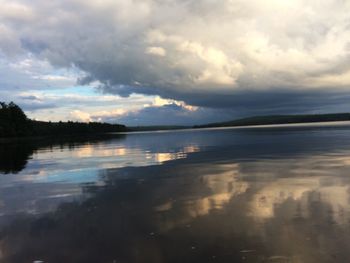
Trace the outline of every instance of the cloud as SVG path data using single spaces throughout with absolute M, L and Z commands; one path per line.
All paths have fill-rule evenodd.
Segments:
M 89 113 L 83 112 L 79 110 L 75 110 L 71 112 L 70 115 L 71 116 L 70 120 L 82 122 L 90 122 L 92 121 L 91 117 Z
M 200 124 L 217 121 L 219 116 L 227 120 L 233 117 L 234 115 L 232 111 L 203 108 L 198 108 L 194 109 L 191 107 L 182 103 L 176 103 L 173 102 L 157 106 L 155 105 L 150 105 L 140 109 L 119 111 L 118 110 L 93 113 L 91 115 L 92 119 L 94 120 L 113 123 L 122 123 L 131 126 L 160 125 L 186 125 L 191 126 L 196 124 Z
M 161 56 L 162 57 L 166 55 L 166 53 L 165 49 L 164 49 L 161 47 L 148 47 L 146 50 L 146 54 L 152 54 L 157 56 Z
M 0 49 L 9 59 L 15 55 L 32 53 L 35 58 L 48 62 L 56 68 L 76 68 L 83 72 L 80 83 L 87 84 L 96 81 L 101 84 L 98 89 L 105 93 L 127 96 L 133 93 L 161 96 L 166 99 L 182 101 L 187 105 L 216 108 L 231 108 L 239 116 L 243 113 L 317 111 L 324 107 L 332 111 L 334 105 L 348 109 L 343 97 L 349 97 L 350 75 L 350 23 L 349 2 L 336 0 L 320 3 L 316 0 L 306 1 L 254 0 L 250 1 L 234 0 L 174 0 L 100 1 L 96 0 L 2 1 L 8 12 L 0 12 Z M 56 76 L 48 73 L 39 75 L 42 80 L 67 81 L 63 75 Z

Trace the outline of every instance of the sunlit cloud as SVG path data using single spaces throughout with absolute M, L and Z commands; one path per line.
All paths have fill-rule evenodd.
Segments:
M 1 81 L 0 93 L 3 98 L 17 99 L 16 92 L 11 95 L 9 90 L 63 89 L 81 85 L 103 97 L 107 94 L 128 97 L 138 94 L 162 98 L 154 102 L 145 103 L 149 107 L 163 107 L 174 103 L 196 116 L 198 108 L 232 109 L 231 117 L 256 114 L 313 112 L 350 110 L 343 99 L 349 96 L 350 77 L 349 48 L 350 30 L 348 25 L 350 5 L 347 1 L 330 0 L 321 4 L 317 1 L 292 1 L 262 0 L 244 1 L 239 0 L 201 1 L 158 1 L 154 0 L 136 1 L 57 1 L 0 0 L 0 58 L 7 63 L 0 64 L 0 69 L 6 68 L 6 79 Z M 74 110 L 84 111 L 93 116 L 96 109 L 89 108 L 88 102 L 82 102 Z M 127 111 L 143 110 L 132 106 Z M 217 114 L 216 118 L 223 118 L 222 114 Z M 202 117 L 203 122 L 210 120 Z
M 77 110 L 75 110 L 71 112 L 71 118 L 69 119 L 82 122 L 91 122 L 92 120 L 92 119 L 89 113 L 84 112 Z
M 146 53 L 149 54 L 155 55 L 158 56 L 165 56 L 166 54 L 165 48 L 164 50 L 162 47 L 149 47 L 146 49 Z

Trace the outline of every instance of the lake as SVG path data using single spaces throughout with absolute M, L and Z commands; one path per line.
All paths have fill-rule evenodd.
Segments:
M 0 144 L 0 262 L 107 262 L 114 263 L 143 262 L 147 263 L 186 262 L 284 262 L 292 263 L 350 262 L 350 123 L 336 123 L 174 131 L 115 134 L 65 139 L 25 140 Z

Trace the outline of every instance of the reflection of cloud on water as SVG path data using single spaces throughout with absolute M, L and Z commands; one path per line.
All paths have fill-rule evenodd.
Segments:
M 199 151 L 198 147 L 194 145 L 185 146 L 172 152 L 152 153 L 144 149 L 131 147 L 127 148 L 119 145 L 97 144 L 87 143 L 71 149 L 67 147 L 63 148 L 45 149 L 38 151 L 34 154 L 34 160 L 31 160 L 27 168 L 18 174 L 10 174 L 1 176 L 0 181 L 0 203 L 2 195 L 6 198 L 5 203 L 16 203 L 17 209 L 8 209 L 0 206 L 0 215 L 19 211 L 28 212 L 36 211 L 41 209 L 36 201 L 40 199 L 40 203 L 45 202 L 49 203 L 53 198 L 57 200 L 51 208 L 55 208 L 59 201 L 67 200 L 68 195 L 72 197 L 82 195 L 81 184 L 91 183 L 95 186 L 104 186 L 104 178 L 98 175 L 101 169 L 119 168 L 127 166 L 138 166 L 159 165 L 167 161 L 186 158 L 188 154 Z M 8 195 L 8 189 L 17 187 L 19 185 L 29 193 L 25 195 Z M 56 183 L 61 186 L 58 194 L 53 188 L 50 192 L 51 185 Z M 37 189 L 39 193 L 33 193 L 30 189 Z M 74 191 L 72 192 L 70 185 L 74 185 Z M 30 200 L 31 204 L 27 204 Z
M 158 212 L 164 212 L 169 210 L 172 209 L 173 205 L 173 202 L 172 201 L 168 201 L 168 202 L 162 204 L 155 207 L 154 210 Z
M 319 192 L 320 192 L 320 202 L 323 202 L 329 205 L 331 208 L 333 219 L 336 223 L 341 225 L 344 224 L 348 223 L 350 219 L 350 208 L 349 197 L 350 199 L 349 191 L 349 187 L 348 185 L 344 186 L 338 186 L 322 187 Z
M 152 153 L 147 154 L 148 159 L 152 159 L 156 161 L 154 162 L 161 163 L 165 162 L 167 161 L 179 159 L 187 157 L 186 156 L 183 152 L 179 152 L 177 153 L 156 153 L 150 154 Z
M 167 161 L 180 153 L 191 150 L 181 148 L 169 155 L 162 155 L 162 165 L 157 164 L 146 167 L 130 167 L 100 171 L 99 179 L 103 178 L 106 185 L 98 190 L 89 183 L 84 189 L 88 194 L 91 189 L 91 197 L 81 204 L 77 202 L 72 206 L 64 206 L 52 213 L 53 222 L 58 222 L 57 231 L 43 230 L 45 238 L 37 239 L 23 230 L 11 234 L 3 250 L 10 256 L 15 243 L 24 251 L 28 248 L 28 244 L 37 242 L 36 247 L 42 248 L 43 254 L 50 253 L 48 247 L 63 247 L 72 254 L 84 247 L 83 255 L 87 253 L 85 248 L 99 255 L 108 255 L 109 246 L 99 246 L 105 242 L 110 243 L 111 254 L 114 258 L 115 246 L 132 255 L 138 250 L 140 257 L 133 261 L 125 260 L 121 262 L 168 262 L 172 256 L 183 259 L 195 255 L 193 262 L 209 262 L 213 255 L 226 256 L 233 261 L 216 260 L 222 262 L 295 262 L 299 263 L 332 262 L 333 256 L 340 252 L 348 254 L 350 207 L 348 186 L 350 182 L 347 174 L 349 166 L 346 158 L 326 157 L 319 155 L 307 158 L 254 160 L 219 159 L 209 162 L 212 158 L 207 158 L 203 161 L 201 153 L 189 156 L 187 160 Z M 74 189 L 72 185 L 71 195 L 64 194 L 66 190 L 60 188 L 43 194 L 51 197 L 45 199 L 38 198 L 41 205 L 46 207 L 48 212 L 54 207 L 51 199 L 60 199 L 73 200 Z M 165 260 L 139 260 L 147 257 L 152 249 Z M 23 199 L 16 202 L 5 200 L 4 204 L 11 203 L 17 204 L 16 211 L 20 211 Z M 39 188 L 26 189 L 32 193 L 40 193 Z M 348 259 L 346 254 L 337 258 Z M 84 246 L 75 241 L 86 242 Z M 70 215 L 68 219 L 61 215 Z M 79 227 L 79 231 L 70 231 Z M 74 240 L 74 234 L 80 238 Z M 29 208 L 36 209 L 35 205 Z
M 22 173 L 0 177 L 0 214 L 29 213 L 37 214 L 11 225 L 6 239 L 1 240 L 1 250 L 10 258 L 14 249 L 28 259 L 25 252 L 32 251 L 32 243 L 44 255 L 54 252 L 48 248 L 59 247 L 71 259 L 74 254 L 86 256 L 81 262 L 94 261 L 90 255 L 105 256 L 106 260 L 94 260 L 112 263 L 115 258 L 115 250 L 119 248 L 120 255 L 138 255 L 133 261 L 128 258 L 117 258 L 122 262 L 170 262 L 175 258 L 191 262 L 208 262 L 213 260 L 212 255 L 217 256 L 217 262 L 296 262 L 300 263 L 349 262 L 350 227 L 349 152 L 342 152 L 348 145 L 338 150 L 344 140 L 340 138 L 328 148 L 322 145 L 323 136 L 310 144 L 305 138 L 309 132 L 300 135 L 296 132 L 282 137 L 274 133 L 254 141 L 254 134 L 248 133 L 241 139 L 230 135 L 216 147 L 211 147 L 206 136 L 198 141 L 185 137 L 146 137 L 147 144 L 141 143 L 136 135 L 127 143 L 84 144 L 70 149 L 65 147 L 52 150 L 38 151 Z M 152 252 L 160 256 L 159 260 L 147 258 Z M 56 209 L 58 205 L 65 201 L 73 203 L 63 205 Z M 234 140 L 239 141 L 237 145 L 229 143 Z M 33 225 L 38 228 L 28 232 Z M 46 258 L 56 259 L 56 254 Z M 1 224 L 5 217 L 0 217 Z M 41 234 L 39 238 L 33 234 Z
M 216 172 L 215 174 L 209 173 L 213 170 L 208 171 L 204 168 L 199 168 L 196 173 L 201 174 L 200 179 L 200 183 L 196 187 L 200 193 L 204 189 L 206 189 L 207 194 L 201 195 L 195 195 L 186 199 L 181 201 L 180 208 L 176 205 L 179 201 L 174 200 L 163 203 L 155 207 L 155 211 L 162 212 L 172 212 L 173 209 L 179 209 L 182 211 L 174 211 L 175 216 L 167 217 L 162 217 L 159 223 L 162 231 L 167 231 L 179 225 L 189 223 L 195 218 L 207 215 L 214 210 L 218 210 L 223 209 L 225 205 L 229 203 L 232 198 L 245 193 L 248 187 L 248 183 L 238 180 L 239 172 L 239 164 L 212 164 L 211 166 Z
M 281 179 L 264 187 L 254 195 L 250 204 L 250 216 L 251 216 L 259 220 L 266 220 L 274 217 L 276 208 L 288 200 L 298 201 L 298 210 L 290 213 L 295 215 L 298 211 L 298 215 L 304 218 L 309 216 L 310 206 L 310 202 L 316 202 L 323 203 L 329 206 L 330 208 L 332 219 L 338 224 L 346 224 L 350 219 L 349 186 L 342 186 L 340 181 L 340 185 L 330 186 L 322 186 L 321 182 L 323 178 L 300 178 L 296 179 Z
M 74 157 L 82 158 L 91 157 L 95 151 L 95 146 L 87 144 L 85 145 L 77 148 L 72 152 Z
M 276 206 L 281 204 L 289 199 L 295 200 L 301 200 L 304 194 L 311 191 L 318 189 L 319 185 L 319 178 L 301 178 L 293 179 L 288 178 L 284 179 L 278 179 L 277 181 L 269 183 L 256 193 L 253 197 L 249 204 L 250 208 L 250 216 L 251 216 L 257 219 L 268 219 L 274 217 L 274 211 Z M 303 212 L 307 211 L 307 208 L 302 209 Z
M 248 189 L 248 183 L 240 181 L 236 178 L 239 176 L 239 164 L 234 164 L 230 165 L 218 165 L 220 166 L 224 166 L 225 171 L 221 173 L 205 175 L 202 177 L 203 183 L 206 186 L 210 189 L 210 194 L 204 197 L 198 199 L 192 200 L 187 203 L 188 212 L 191 217 L 195 217 L 202 216 L 208 214 L 211 210 L 216 209 L 221 209 L 235 196 L 242 194 Z M 223 168 L 219 167 L 217 168 L 220 170 Z
M 313 204 L 321 204 L 328 207 L 333 221 L 339 225 L 348 223 L 350 219 L 350 197 L 349 182 L 347 175 L 349 160 L 345 158 L 315 156 L 310 158 L 288 159 L 282 159 L 271 161 L 253 161 L 228 164 L 211 163 L 209 168 L 204 166 L 192 170 L 193 175 L 200 175 L 200 182 L 187 186 L 194 193 L 181 200 L 169 200 L 154 207 L 155 211 L 162 213 L 159 224 L 162 231 L 167 231 L 181 225 L 190 223 L 193 219 L 208 215 L 215 210 L 225 209 L 237 201 L 235 197 L 239 197 L 246 210 L 239 212 L 253 219 L 258 223 L 265 222 L 278 216 L 276 211 L 282 206 L 291 201 L 298 205 L 288 206 L 288 213 L 283 216 L 290 219 L 296 217 L 309 218 Z
M 169 218 L 162 223 L 171 228 L 181 223 L 188 222 L 194 218 L 207 215 L 212 211 L 222 209 L 233 200 L 235 196 L 242 195 L 246 198 L 248 215 L 258 221 L 271 219 L 276 216 L 276 209 L 288 201 L 298 202 L 298 211 L 290 211 L 290 215 L 297 214 L 305 218 L 309 216 L 310 202 L 320 202 L 328 205 L 332 211 L 333 220 L 339 224 L 345 223 L 350 217 L 350 207 L 347 181 L 344 185 L 350 163 L 350 158 L 344 156 L 344 153 L 332 154 L 292 159 L 258 160 L 225 164 L 213 163 L 208 166 L 203 164 L 197 168 L 196 174 L 201 174 L 201 183 L 190 187 L 206 189 L 205 194 L 195 195 L 182 201 L 182 215 Z M 91 144 L 74 150 L 73 155 L 80 156 L 80 164 L 84 164 L 84 158 L 91 156 L 90 162 L 96 159 L 99 163 L 99 168 L 107 169 L 125 165 L 134 166 L 146 166 L 154 164 L 162 164 L 166 162 L 186 158 L 188 154 L 200 151 L 199 147 L 191 144 L 170 152 L 160 152 L 152 153 L 151 151 L 137 148 L 112 147 L 104 145 Z M 69 182 L 72 176 L 72 182 L 77 183 L 73 179 L 79 178 L 80 182 L 94 181 L 98 185 L 97 175 L 82 165 L 81 169 L 62 173 L 53 169 L 35 174 L 23 176 L 22 180 L 42 181 L 43 179 L 52 177 L 53 182 L 60 179 Z M 168 200 L 154 207 L 155 211 L 164 212 L 177 211 L 178 207 L 175 200 Z M 93 177 L 86 175 L 95 174 Z M 248 188 L 252 190 L 247 193 Z
M 93 182 L 98 181 L 97 174 L 99 169 L 109 169 L 126 167 L 131 166 L 136 167 L 140 167 L 163 163 L 169 161 L 180 159 L 187 158 L 188 154 L 200 151 L 199 147 L 192 145 L 183 146 L 168 152 L 152 152 L 146 149 L 135 147 L 125 147 L 120 145 L 98 144 L 99 143 L 91 144 L 88 143 L 72 149 L 67 148 L 57 149 L 59 148 L 41 150 L 34 154 L 34 158 L 30 162 L 25 170 L 20 173 L 19 181 L 35 182 L 37 181 L 42 182 L 43 180 L 54 181 L 77 182 L 75 177 L 79 176 L 79 181 L 84 182 Z
M 86 158 L 90 157 L 94 158 L 105 157 L 112 157 L 125 156 L 134 157 L 132 161 L 143 161 L 146 159 L 152 162 L 158 163 L 162 163 L 166 161 L 174 160 L 184 158 L 186 158 L 188 153 L 194 153 L 200 151 L 199 147 L 194 145 L 184 146 L 184 147 L 171 152 L 157 152 L 153 153 L 149 151 L 140 148 L 134 147 L 127 148 L 118 146 L 119 147 L 107 147 L 104 145 L 88 144 L 81 147 L 75 149 L 72 152 L 68 151 L 67 154 L 74 158 Z
M 88 144 L 78 148 L 73 150 L 72 155 L 74 157 L 80 158 L 95 157 L 102 157 L 119 156 L 123 156 L 127 154 L 127 149 L 123 147 L 107 147 L 101 144 L 102 145 L 94 145 Z
M 149 153 L 151 152 L 146 153 L 146 158 L 150 160 L 154 160 L 156 163 L 160 164 L 165 162 L 168 161 L 186 158 L 189 153 L 193 153 L 198 152 L 200 151 L 199 147 L 192 145 L 194 146 L 186 146 L 176 152 L 160 153 Z
M 258 220 L 266 220 L 274 217 L 276 209 L 288 200 L 292 200 L 298 203 L 297 211 L 289 211 L 294 215 L 298 213 L 301 217 L 309 217 L 310 205 L 315 202 L 322 203 L 328 206 L 331 212 L 332 219 L 338 224 L 343 224 L 349 222 L 350 218 L 350 204 L 349 179 L 347 178 L 350 162 L 350 158 L 332 156 L 315 156 L 310 158 L 290 160 L 283 160 L 273 163 L 264 170 L 264 177 L 269 179 L 260 183 L 261 184 L 249 203 L 250 211 L 250 215 Z M 243 177 L 248 174 L 253 174 L 258 176 L 260 169 L 264 169 L 259 165 L 250 164 L 249 165 L 243 164 L 245 173 Z
M 206 215 L 214 209 L 221 209 L 230 200 L 232 196 L 231 193 L 221 193 L 219 194 L 214 194 L 197 200 L 189 201 L 188 204 L 188 212 L 191 217 L 195 218 L 197 217 Z

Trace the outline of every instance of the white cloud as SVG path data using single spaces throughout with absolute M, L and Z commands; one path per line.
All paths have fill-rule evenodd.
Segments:
M 120 109 L 113 109 L 109 111 L 106 110 L 102 111 L 98 111 L 93 113 L 92 118 L 95 121 L 104 122 L 104 120 L 113 118 L 117 118 L 127 113 L 128 112 L 126 109 L 122 109 L 118 108 Z
M 0 12 L 0 16 L 1 20 L 10 20 L 26 21 L 30 20 L 34 18 L 34 15 L 32 10 L 30 6 L 18 2 L 1 0 L 0 3 L 1 7 Z
M 78 110 L 75 110 L 71 112 L 70 115 L 71 116 L 70 120 L 84 122 L 91 122 L 92 120 L 92 119 L 89 113 Z
M 161 47 L 148 47 L 146 50 L 146 54 L 151 54 L 156 56 L 160 56 L 162 57 L 166 55 L 166 53 L 165 49 L 164 49 Z
M 7 55 L 33 53 L 36 59 L 49 62 L 56 68 L 75 68 L 84 72 L 84 84 L 97 80 L 102 86 L 102 91 L 126 96 L 135 93 L 158 95 L 162 97 L 184 102 L 189 105 L 222 107 L 224 100 L 226 108 L 236 104 L 237 96 L 240 92 L 259 91 L 279 92 L 284 91 L 309 91 L 338 90 L 342 92 L 349 92 L 350 80 L 350 40 L 349 14 L 350 2 L 334 0 L 320 2 L 316 0 L 304 1 L 254 0 L 250 1 L 236 0 L 191 0 L 187 1 L 175 0 L 164 1 L 148 0 L 126 1 L 122 0 L 108 1 L 57 0 L 47 1 L 42 0 L 34 1 L 25 0 L 11 1 L 0 0 L 0 4 L 8 11 L 0 11 L 0 50 Z M 49 81 L 61 81 L 65 76 L 45 72 L 34 76 Z M 261 101 L 261 96 L 253 97 L 257 102 Z M 254 107 L 252 102 L 246 107 Z M 22 19 L 18 13 L 23 13 Z
M 179 101 L 168 99 L 164 99 L 158 96 L 156 96 L 155 98 L 154 96 L 154 101 L 149 105 L 145 105 L 146 107 L 148 106 L 157 107 L 161 107 L 167 105 L 176 104 L 174 105 L 180 106 L 189 111 L 195 111 L 199 108 L 195 106 L 188 105 L 184 102 L 183 101 Z

